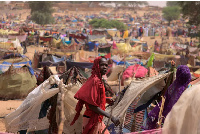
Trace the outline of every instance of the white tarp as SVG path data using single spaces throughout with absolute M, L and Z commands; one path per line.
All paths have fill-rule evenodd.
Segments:
M 59 92 L 58 88 L 50 88 L 52 84 L 59 84 L 60 80 L 58 76 L 59 75 L 52 75 L 52 76 L 31 92 L 23 102 L 16 110 L 5 117 L 5 123 L 7 132 L 13 132 L 15 133 L 21 130 L 28 130 L 28 132 L 33 131 L 48 129 L 49 127 L 49 121 L 46 117 L 39 119 L 38 120 L 40 110 L 41 108 L 41 104 L 46 100 L 50 98 Z M 64 131 L 66 134 L 75 133 L 81 133 L 82 127 L 82 117 L 83 113 L 86 109 L 84 107 L 79 118 L 73 126 L 69 126 L 74 117 L 76 113 L 75 108 L 77 101 L 74 97 L 75 93 L 78 91 L 81 86 L 80 82 L 75 84 L 64 85 L 64 112 L 65 116 Z
M 166 73 L 168 74 L 162 74 L 152 77 L 145 78 L 145 80 L 137 81 L 132 81 L 129 87 L 126 91 L 122 99 L 113 110 L 112 116 L 113 115 L 115 117 L 119 117 L 121 120 L 122 121 L 124 116 L 126 112 L 126 111 L 132 102 L 140 95 L 141 95 L 149 89 L 155 85 L 159 83 L 164 79 L 169 76 L 170 73 Z M 111 107 L 108 107 L 106 110 L 106 112 L 111 113 Z M 108 118 L 104 118 L 104 123 L 107 124 Z M 112 123 L 111 121 L 110 123 Z
M 165 120 L 162 133 L 165 134 L 199 134 L 200 132 L 200 110 L 199 106 L 200 102 L 200 98 L 199 96 L 200 92 L 199 87 L 200 89 L 200 85 L 193 85 L 193 86 L 184 91 L 182 95 L 181 96 L 167 116 Z
M 29 93 L 27 97 L 23 102 L 16 110 L 5 117 L 5 121 L 6 131 L 9 132 L 17 132 L 20 130 L 25 130 L 27 129 L 32 131 L 36 130 L 40 130 L 47 129 L 49 126 L 49 121 L 47 118 L 47 117 L 39 119 L 39 114 L 41 107 L 42 102 L 43 102 L 48 99 L 60 91 L 59 90 L 58 88 L 54 88 L 50 90 L 50 83 L 53 84 L 58 84 L 60 80 L 56 74 L 48 79 L 30 93 Z

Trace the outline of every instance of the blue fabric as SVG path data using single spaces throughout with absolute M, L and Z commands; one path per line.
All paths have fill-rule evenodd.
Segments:
M 134 19 L 132 17 L 128 19 L 131 21 L 131 23 Z
M 72 20 L 72 22 L 77 22 L 76 18 L 75 20 Z
M 130 65 L 127 61 L 125 62 L 121 61 L 116 64 L 118 65 L 124 65 L 125 63 L 126 67 L 126 68 L 130 66 Z
M 42 103 L 39 115 L 38 119 L 40 119 L 46 117 L 47 113 L 48 108 L 49 110 L 50 103 L 48 98 L 47 100 L 46 100 Z
M 66 42 L 64 38 L 61 39 L 64 46 L 65 45 L 67 44 L 67 45 L 71 44 L 71 40 L 67 41 Z M 70 37 L 69 38 L 70 40 Z
M 115 127 L 116 126 L 112 123 L 109 127 L 108 125 L 108 129 L 110 132 L 110 134 L 116 134 Z
M 137 64 L 141 64 L 139 65 L 144 66 L 143 62 L 137 62 Z
M 52 55 L 53 61 L 53 62 L 57 63 L 58 62 L 65 61 L 66 59 L 66 57 L 64 56 L 60 58 L 57 57 Z
M 14 64 L 15 65 L 26 64 L 29 63 L 27 64 L 32 65 L 31 59 L 30 61 L 23 62 L 13 63 Z M 1 64 L 4 64 L 11 65 L 12 63 L 6 62 L 5 61 Z
M 71 44 L 71 41 L 65 41 L 66 44 Z
M 148 115 L 147 109 L 145 109 L 144 117 L 143 121 L 144 123 L 144 125 L 145 127 L 147 122 L 145 120 L 147 119 Z
M 131 133 L 131 131 L 127 130 L 129 129 L 123 128 L 123 133 Z
M 113 60 L 112 61 L 117 64 L 118 62 L 119 61 Z
M 42 103 L 39 115 L 39 116 L 38 120 L 39 119 L 46 117 L 47 113 L 47 109 L 48 111 L 50 104 L 51 106 L 49 99 L 46 100 Z M 49 89 L 53 88 L 57 88 L 58 86 L 59 85 L 55 84 Z
M 143 53 L 144 51 L 145 53 L 148 49 L 148 47 L 147 43 L 143 43 L 142 46 Z
M 88 44 L 87 44 L 89 47 L 89 51 L 92 51 L 94 49 L 95 45 L 95 43 L 93 42 L 88 42 Z
M 63 44 L 64 46 L 65 44 L 65 39 L 63 37 L 61 40 Z
M 125 63 L 126 67 L 126 68 L 130 66 L 131 64 L 126 61 L 127 62 L 119 61 L 119 62 L 115 60 L 112 61 L 118 65 L 124 65 Z
M 79 44 L 79 43 L 76 38 L 74 39 L 77 44 Z
M 6 66 L 5 64 L 0 64 L 0 69 L 2 73 L 3 73 L 8 70 L 10 66 Z M 21 68 L 23 66 L 18 66 L 20 65 L 16 66 L 13 67 L 17 68 Z
M 69 38 L 70 42 L 72 39 L 71 35 Z
M 99 43 L 95 43 L 95 46 L 98 47 L 99 45 Z
M 12 63 L 6 62 L 5 61 L 1 64 L 0 65 L 0 69 L 3 73 L 6 68 L 6 70 L 11 66 L 5 66 L 7 65 L 11 65 Z M 13 64 L 15 68 L 20 68 L 23 66 L 20 64 L 25 64 L 29 63 L 29 64 L 31 67 L 32 63 L 31 61 L 26 61 L 28 62 L 24 62 L 14 63 Z M 34 75 L 34 70 L 32 69 L 33 68 L 28 66 L 27 66 L 29 70 L 29 73 L 30 71 L 31 75 Z
M 133 41 L 139 41 L 141 40 L 135 39 L 130 39 Z

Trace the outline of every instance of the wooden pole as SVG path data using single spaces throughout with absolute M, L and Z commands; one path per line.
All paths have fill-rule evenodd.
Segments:
M 158 128 L 161 128 L 162 126 L 162 122 L 163 116 L 162 115 L 164 107 L 165 99 L 162 95 L 162 101 L 159 113 L 159 117 L 158 121 L 157 125 L 158 123 Z
M 64 88 L 63 84 L 63 80 L 62 78 L 59 84 L 59 91 L 57 101 L 57 107 L 59 111 L 58 117 L 59 115 L 58 120 L 58 134 L 62 134 L 63 133 L 64 121 L 64 102 L 63 104 L 64 98 L 64 92 L 63 88 Z

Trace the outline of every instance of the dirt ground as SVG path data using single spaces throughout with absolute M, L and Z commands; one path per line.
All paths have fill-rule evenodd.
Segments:
M 0 133 L 3 132 L 7 131 L 6 130 L 5 128 L 4 117 L 8 114 L 14 111 L 21 105 L 22 101 L 23 100 L 9 100 L 7 101 L 0 101 Z
M 42 51 L 47 48 L 42 47 L 32 46 L 33 45 L 27 47 L 27 53 L 25 54 L 31 61 L 33 59 L 35 51 L 40 52 L 44 52 Z

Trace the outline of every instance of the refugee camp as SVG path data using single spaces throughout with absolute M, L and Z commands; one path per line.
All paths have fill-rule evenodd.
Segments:
M 200 96 L 200 51 L 200 1 L 0 1 L 0 123 L 0 134 L 200 134 Z

